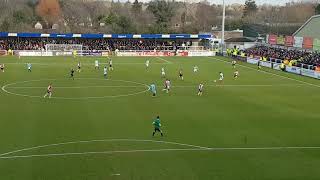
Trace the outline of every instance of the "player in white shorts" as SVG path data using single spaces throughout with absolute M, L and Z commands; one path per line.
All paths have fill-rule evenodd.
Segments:
M 161 76 L 164 78 L 166 75 L 164 67 L 162 67 L 161 70 Z
M 168 93 L 169 93 L 171 86 L 171 82 L 168 78 L 165 82 L 165 88 L 162 90 L 165 91 Z
M 109 64 L 109 70 L 112 71 L 113 71 L 113 63 L 112 59 L 110 59 Z
M 232 63 L 233 68 L 236 68 L 236 64 L 237 64 L 236 60 L 233 60 Z
M 32 64 L 31 63 L 27 63 L 27 66 L 28 72 L 31 72 Z
M 108 78 L 107 77 L 108 70 L 106 66 L 104 68 L 104 78 Z
M 52 95 L 52 86 L 50 83 L 49 86 L 47 88 L 47 92 L 44 96 L 45 99 L 47 97 L 48 95 L 50 99 Z
M 95 69 L 99 69 L 99 61 L 97 60 L 95 60 Z
M 219 73 L 220 79 L 219 77 L 219 82 L 222 82 L 224 78 L 224 74 L 221 72 Z
M 182 68 L 181 70 L 180 68 L 179 73 L 179 78 L 182 80 L 184 80 Z
M 202 96 L 203 91 L 203 87 L 204 87 L 203 83 L 200 83 L 198 87 L 198 96 Z
M 239 76 L 239 71 L 237 69 L 234 73 L 234 79 L 236 80 Z
M 77 71 L 80 72 L 81 72 L 81 61 L 80 63 L 79 61 L 77 65 L 78 67 Z
M 145 64 L 146 65 L 146 69 L 150 69 L 149 68 L 150 61 L 148 59 Z
M 198 66 L 194 66 L 193 68 L 193 72 L 196 73 L 197 73 L 199 69 L 198 70 Z

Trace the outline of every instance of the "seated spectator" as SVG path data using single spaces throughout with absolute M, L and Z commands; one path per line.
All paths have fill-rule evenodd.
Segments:
M 192 46 L 192 42 L 187 41 L 183 40 L 168 40 L 156 39 L 158 40 L 152 39 L 87 39 L 79 38 L 69 39 L 57 38 L 59 39 L 51 38 L 6 38 L 4 39 L 0 39 L 0 50 L 6 50 L 10 49 L 15 50 L 41 50 L 45 49 L 45 44 L 79 44 L 83 45 L 83 50 L 116 50 L 114 49 L 125 50 L 174 50 L 174 48 L 181 47 L 183 43 L 188 46 L 188 45 Z
M 293 49 L 290 50 L 281 48 L 262 46 L 255 46 L 257 47 L 250 48 L 245 50 L 245 52 L 248 56 L 252 56 L 267 57 L 267 59 L 273 58 L 275 59 L 286 60 L 289 64 L 289 62 L 294 61 L 290 64 L 296 65 L 300 63 L 305 64 L 316 66 L 320 66 L 320 53 L 318 52 L 309 52 L 305 50 L 301 50 Z

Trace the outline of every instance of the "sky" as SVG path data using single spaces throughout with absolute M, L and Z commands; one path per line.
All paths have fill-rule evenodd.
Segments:
M 284 5 L 289 2 L 294 2 L 309 1 L 307 0 L 255 0 L 257 4 L 261 5 L 264 4 L 269 4 L 280 5 Z M 245 0 L 226 0 L 224 1 L 228 4 L 232 4 L 236 3 L 240 4 L 244 4 Z M 222 4 L 223 0 L 207 0 L 210 2 L 217 4 Z M 201 0 L 175 0 L 178 1 L 184 1 L 189 2 L 187 1 L 194 2 L 198 2 Z M 151 0 L 149 0 L 138 0 L 141 2 L 147 2 Z M 125 1 L 127 0 L 123 0 L 121 1 Z M 135 0 L 131 0 L 129 1 L 133 1 Z

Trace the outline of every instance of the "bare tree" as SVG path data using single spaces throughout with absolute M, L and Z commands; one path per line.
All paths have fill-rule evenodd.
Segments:
M 222 16 L 218 13 L 221 12 L 216 9 L 218 9 L 216 6 L 201 2 L 197 4 L 196 17 L 195 25 L 197 26 L 199 31 L 211 31 L 212 27 L 213 26 L 218 24 L 218 16 Z
M 221 22 L 222 9 L 221 5 L 210 4 L 208 0 L 203 0 L 197 3 L 186 0 L 184 2 L 172 0 L 153 0 L 147 3 L 142 3 L 142 0 L 129 1 L 125 2 L 116 0 L 114 1 L 94 1 L 72 0 L 0 0 L 0 31 L 7 31 L 35 31 L 33 27 L 38 20 L 44 25 L 48 24 L 48 27 L 57 22 L 60 25 L 57 31 L 61 32 L 88 33 L 94 32 L 105 33 L 117 33 L 121 32 L 126 33 L 167 33 L 171 32 L 182 33 L 196 33 L 200 31 L 211 31 L 212 26 L 220 26 Z M 297 3 L 289 3 L 284 6 L 267 5 L 255 6 L 252 0 L 248 0 L 247 5 L 243 4 L 235 4 L 227 6 L 226 26 L 231 29 L 236 28 L 240 28 L 244 25 L 249 27 L 255 25 L 267 26 L 264 30 L 268 31 L 268 27 L 278 29 L 277 32 L 281 32 L 281 27 L 295 25 L 300 25 L 316 12 L 317 3 L 313 2 L 305 1 Z M 246 14 L 245 18 L 241 19 L 243 13 Z M 100 26 L 100 23 L 105 23 L 105 26 Z
M 39 0 L 39 2 L 36 8 L 37 15 L 38 15 L 44 19 L 48 25 L 50 27 L 60 19 L 61 15 L 61 10 L 60 5 L 58 0 Z

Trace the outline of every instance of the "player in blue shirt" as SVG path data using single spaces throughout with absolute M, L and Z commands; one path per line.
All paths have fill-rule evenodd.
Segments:
M 155 84 L 151 84 L 150 86 L 150 90 L 152 93 L 154 98 L 156 95 L 156 85 Z
M 28 72 L 31 72 L 32 64 L 31 63 L 27 63 Z

